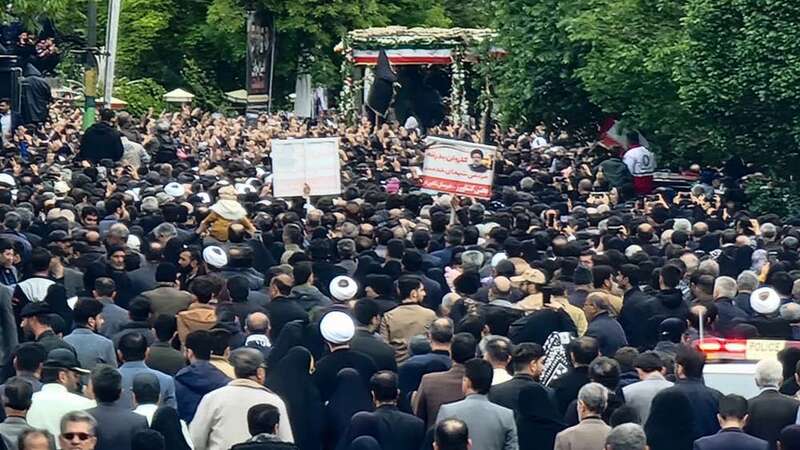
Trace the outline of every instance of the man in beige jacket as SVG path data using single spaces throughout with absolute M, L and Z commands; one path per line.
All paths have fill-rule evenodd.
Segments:
M 403 299 L 400 305 L 385 313 L 380 325 L 380 335 L 395 349 L 395 357 L 398 363 L 405 361 L 408 357 L 408 342 L 413 336 L 425 334 L 430 325 L 436 318 L 435 312 L 420 305 L 426 294 L 424 286 L 420 280 L 412 276 L 405 276 L 398 280 L 399 296 Z
M 250 439 L 247 416 L 250 408 L 259 404 L 269 404 L 279 408 L 280 418 L 277 437 L 280 441 L 293 443 L 294 439 L 285 404 L 280 397 L 265 387 L 265 361 L 261 352 L 251 348 L 241 348 L 231 352 L 230 359 L 237 378 L 227 385 L 205 395 L 198 406 L 197 411 L 190 425 L 190 434 L 195 450 L 229 450 L 233 445 Z
M 598 383 L 588 383 L 581 388 L 578 394 L 578 400 L 577 407 L 580 423 L 557 434 L 555 442 L 554 450 L 595 450 L 604 449 L 606 438 L 611 429 L 608 425 L 603 422 L 601 416 L 607 405 L 608 393 L 607 389 Z

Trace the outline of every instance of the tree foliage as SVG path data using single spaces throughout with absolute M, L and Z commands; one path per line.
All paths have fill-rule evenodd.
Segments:
M 583 60 L 588 48 L 569 40 L 562 18 L 566 16 L 571 8 L 564 2 L 557 0 L 500 0 L 494 2 L 495 22 L 499 35 L 497 44 L 507 52 L 506 56 L 497 61 L 492 73 L 495 82 L 501 118 L 507 125 L 528 126 L 542 123 L 554 131 L 564 130 L 581 135 L 591 134 L 600 116 L 600 110 L 591 100 L 576 72 L 583 64 Z

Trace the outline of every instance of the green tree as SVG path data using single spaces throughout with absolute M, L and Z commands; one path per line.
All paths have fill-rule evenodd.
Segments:
M 739 154 L 747 160 L 763 164 L 778 174 L 794 173 L 800 165 L 800 155 L 797 150 L 800 139 L 800 45 L 796 31 L 800 26 L 800 3 L 790 0 L 688 0 L 685 24 L 687 36 L 687 48 L 677 76 L 680 96 L 685 106 L 707 124 L 711 141 L 709 146 L 720 158 L 728 154 Z
M 674 158 L 703 140 L 693 125 L 695 121 L 679 99 L 678 87 L 673 79 L 673 73 L 684 47 L 684 35 L 681 21 L 684 15 L 683 0 L 596 0 L 581 2 L 573 0 L 572 12 L 568 14 L 565 23 L 570 40 L 577 46 L 590 49 L 584 55 L 582 66 L 575 71 L 594 104 L 600 105 L 604 113 L 620 118 L 626 128 L 642 130 L 662 157 L 668 156 Z
M 497 102 L 501 121 L 508 125 L 528 127 L 543 123 L 553 132 L 568 131 L 579 137 L 594 137 L 596 124 L 600 117 L 600 109 L 591 101 L 576 72 L 582 65 L 582 59 L 588 48 L 568 39 L 562 18 L 571 11 L 562 7 L 562 2 L 558 0 L 499 0 L 493 2 L 495 26 L 499 33 L 497 44 L 508 52 L 506 56 L 496 61 L 491 71 L 496 87 Z

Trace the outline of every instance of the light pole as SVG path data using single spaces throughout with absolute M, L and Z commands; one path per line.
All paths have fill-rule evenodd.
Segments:
M 89 128 L 95 121 L 95 99 L 97 91 L 97 67 L 95 57 L 97 38 L 97 5 L 96 0 L 88 0 L 87 13 L 87 46 L 85 56 L 84 69 L 84 106 L 83 129 Z

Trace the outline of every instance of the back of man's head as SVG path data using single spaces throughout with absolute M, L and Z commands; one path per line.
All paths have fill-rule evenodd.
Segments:
M 800 450 L 800 425 L 793 424 L 785 427 L 781 430 L 778 441 L 781 450 Z
M 451 319 L 447 318 L 440 318 L 432 321 L 429 331 L 430 338 L 433 343 L 444 344 L 448 344 L 453 340 L 454 325 Z
M 132 389 L 136 403 L 140 405 L 149 404 L 157 404 L 160 396 L 160 382 L 155 374 L 147 372 L 143 372 L 135 375 L 132 385 Z
M 260 351 L 250 348 L 239 348 L 230 353 L 229 361 L 234 368 L 234 372 L 237 378 L 248 378 L 257 376 L 259 369 L 263 369 L 265 363 L 263 355 Z
M 380 315 L 380 310 L 378 305 L 374 300 L 365 298 L 357 301 L 353 308 L 353 314 L 358 324 L 362 326 L 368 326 L 374 318 Z
M 452 358 L 455 363 L 463 364 L 475 357 L 476 351 L 476 341 L 474 336 L 469 333 L 457 333 L 453 338 L 451 345 L 451 354 Z
M 469 432 L 467 425 L 461 420 L 454 418 L 449 418 L 438 423 L 434 431 L 434 450 L 468 450 L 470 447 Z
M 733 394 L 727 395 L 720 398 L 718 406 L 718 414 L 724 419 L 742 421 L 748 413 L 748 402 L 744 397 Z
M 598 341 L 591 337 L 585 336 L 572 341 L 569 345 L 570 355 L 571 353 L 574 365 L 588 365 L 599 355 Z
M 32 342 L 26 342 L 19 345 L 15 351 L 14 362 L 16 371 L 34 372 L 38 370 L 47 358 L 47 352 L 41 344 Z
M 175 316 L 165 314 L 161 314 L 154 320 L 153 327 L 158 341 L 163 342 L 169 341 L 175 334 L 177 330 L 177 321 Z
M 188 334 L 186 339 L 185 346 L 187 349 L 191 350 L 195 359 L 207 361 L 210 360 L 212 350 L 214 342 L 213 336 L 211 334 L 208 330 L 197 330 Z
M 484 355 L 488 358 L 490 362 L 498 364 L 507 364 L 511 357 L 512 345 L 509 339 L 503 336 L 495 336 L 488 339 L 485 346 Z
M 200 304 L 208 304 L 211 300 L 218 292 L 216 284 L 207 276 L 201 276 L 194 279 L 189 286 L 190 290 Z
M 473 391 L 479 394 L 484 395 L 488 393 L 491 387 L 493 375 L 493 370 L 492 366 L 489 362 L 482 359 L 475 358 L 465 362 L 465 373 L 464 377 L 469 381 Z
M 141 361 L 145 359 L 148 347 L 146 338 L 140 332 L 128 332 L 120 337 L 118 344 L 118 349 L 123 361 L 128 362 Z
M 144 429 L 136 432 L 131 438 L 131 450 L 166 450 L 166 444 L 163 435 L 157 431 L 149 429 Z
M 110 366 L 101 364 L 95 367 L 91 374 L 92 391 L 97 401 L 101 403 L 112 403 L 116 401 L 120 398 L 122 387 L 122 379 L 118 370 Z
M 370 387 L 373 397 L 376 402 L 396 402 L 398 395 L 398 379 L 396 374 L 391 371 L 380 371 L 371 377 L 370 382 Z
M 274 434 L 279 423 L 280 419 L 280 412 L 276 406 L 269 404 L 258 404 L 253 406 L 248 411 L 247 416 L 248 430 L 253 437 L 260 434 Z
M 2 399 L 5 407 L 19 411 L 25 411 L 30 408 L 33 394 L 33 389 L 30 383 L 19 377 L 13 377 L 6 381 Z
M 645 450 L 647 447 L 647 439 L 644 430 L 640 425 L 633 423 L 625 423 L 613 428 L 606 437 L 605 450 Z
M 514 347 L 511 353 L 511 362 L 515 374 L 518 373 L 526 372 L 531 363 L 544 356 L 544 351 L 541 345 L 534 343 L 522 343 L 515 346 Z

